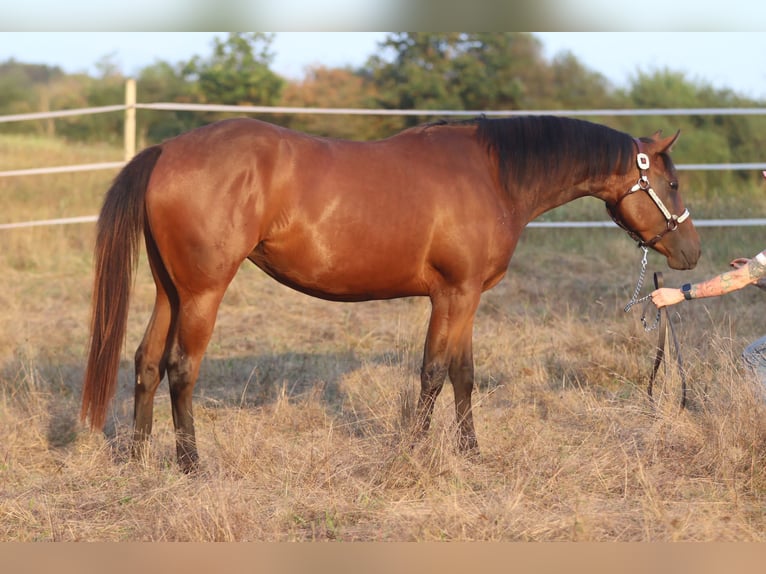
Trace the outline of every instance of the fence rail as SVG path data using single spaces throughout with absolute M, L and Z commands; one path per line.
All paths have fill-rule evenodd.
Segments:
M 104 113 L 125 112 L 124 160 L 120 161 L 0 171 L 0 177 L 12 177 L 112 169 L 119 169 L 135 154 L 136 110 L 177 111 L 276 114 L 311 114 L 413 116 L 442 116 L 447 117 L 480 115 L 506 117 L 540 114 L 562 116 L 600 117 L 621 116 L 678 116 L 701 115 L 766 115 L 766 108 L 694 108 L 636 109 L 550 110 L 418 110 L 350 108 L 307 108 L 276 106 L 243 106 L 208 104 L 189 104 L 168 102 L 150 103 L 137 103 L 135 80 L 127 80 L 125 104 L 0 116 L 0 123 L 27 121 Z M 677 170 L 766 170 L 766 162 L 685 164 L 676 165 Z M 0 224 L 0 230 L 19 228 L 92 222 L 97 220 L 94 216 L 86 216 Z M 766 226 L 766 219 L 712 219 L 695 221 L 696 226 Z M 606 221 L 584 222 L 530 222 L 528 227 L 568 227 L 572 228 L 591 227 L 610 227 L 613 223 Z
M 278 114 L 347 115 L 441 116 L 466 116 L 470 117 L 482 115 L 493 117 L 497 116 L 506 117 L 534 115 L 545 115 L 581 117 L 606 116 L 659 116 L 726 115 L 766 115 L 766 108 L 674 108 L 632 109 L 548 110 L 467 110 L 334 108 L 208 104 L 180 103 L 175 102 L 135 103 L 54 111 L 29 113 L 0 116 L 0 123 L 56 118 L 81 115 L 125 111 L 130 108 L 160 111 L 183 111 Z
M 0 123 L 5 123 L 21 121 L 28 121 L 42 119 L 47 119 L 83 115 L 88 115 L 120 111 L 126 110 L 127 105 L 112 105 L 108 106 L 94 107 L 54 111 L 17 114 L 0 116 Z
M 109 162 L 69 165 L 61 166 L 38 168 L 32 168 L 6 171 L 0 172 L 0 177 L 24 176 L 33 175 L 39 175 L 72 172 L 90 171 L 120 168 L 126 164 L 122 161 L 116 162 Z
M 72 217 L 0 224 L 0 230 L 27 228 L 32 227 L 64 225 L 82 223 L 92 223 L 97 221 L 98 215 Z M 600 220 L 598 221 L 562 221 L 558 222 L 538 221 L 529 222 L 525 227 L 534 228 L 556 228 L 561 229 L 566 228 L 570 229 L 595 228 L 609 228 L 620 229 L 612 221 Z M 753 227 L 766 226 L 766 219 L 762 218 L 752 219 L 718 219 L 694 220 L 695 227 Z

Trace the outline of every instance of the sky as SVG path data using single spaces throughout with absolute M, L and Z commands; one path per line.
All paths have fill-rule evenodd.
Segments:
M 598 33 L 568 32 L 548 32 L 537 34 L 543 43 L 545 55 L 549 57 L 562 50 L 569 50 L 587 67 L 604 75 L 616 86 L 625 86 L 640 72 L 651 72 L 665 69 L 684 73 L 688 80 L 708 84 L 720 89 L 728 88 L 743 96 L 766 100 L 766 32 L 602 32 Z
M 550 59 L 563 51 L 571 51 L 588 69 L 601 73 L 616 87 L 626 86 L 638 73 L 665 70 L 684 73 L 689 80 L 709 84 L 721 89 L 728 88 L 743 96 L 766 100 L 766 32 L 541 32 L 536 34 L 541 40 L 546 57 Z M 96 62 L 107 56 L 127 75 L 133 75 L 142 68 L 159 60 L 175 63 L 199 55 L 210 55 L 214 36 L 225 37 L 224 32 L 2 32 L 0 36 L 0 63 L 11 58 L 26 63 L 38 63 L 61 66 L 66 72 L 95 71 Z M 278 32 L 271 49 L 275 54 L 273 69 L 285 77 L 296 79 L 302 77 L 307 66 L 322 65 L 331 67 L 362 65 L 376 50 L 387 34 L 383 32 Z

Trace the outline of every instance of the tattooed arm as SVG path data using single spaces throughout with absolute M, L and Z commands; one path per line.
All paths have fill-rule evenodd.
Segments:
M 652 300 L 657 307 L 662 307 L 675 304 L 685 299 L 690 299 L 719 296 L 741 289 L 747 285 L 758 284 L 760 279 L 766 279 L 766 250 L 752 259 L 735 259 L 731 264 L 734 269 L 720 274 L 712 278 L 702 282 L 684 285 L 681 289 L 671 288 L 656 289 L 651 295 Z
M 740 258 L 733 260 L 730 264 L 732 268 L 737 269 L 741 267 L 750 263 L 751 259 L 745 258 Z M 764 276 L 759 278 L 754 285 L 761 289 L 766 290 L 766 276 Z

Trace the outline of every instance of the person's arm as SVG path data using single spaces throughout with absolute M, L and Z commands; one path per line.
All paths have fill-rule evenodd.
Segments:
M 732 268 L 737 269 L 743 266 L 748 264 L 751 260 L 747 258 L 740 258 L 733 260 L 730 264 Z M 766 276 L 765 276 L 758 279 L 754 284 L 757 287 L 763 290 L 766 290 Z
M 741 289 L 745 286 L 758 283 L 759 279 L 766 277 L 766 250 L 733 270 L 725 272 L 705 281 L 692 284 L 688 283 L 679 288 L 663 288 L 655 290 L 651 295 L 653 303 L 658 307 L 672 305 L 684 300 L 720 296 Z

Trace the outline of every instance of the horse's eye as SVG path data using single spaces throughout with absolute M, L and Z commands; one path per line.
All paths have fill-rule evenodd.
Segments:
M 677 181 L 671 181 L 669 184 L 670 188 L 673 190 L 677 190 L 679 186 Z

